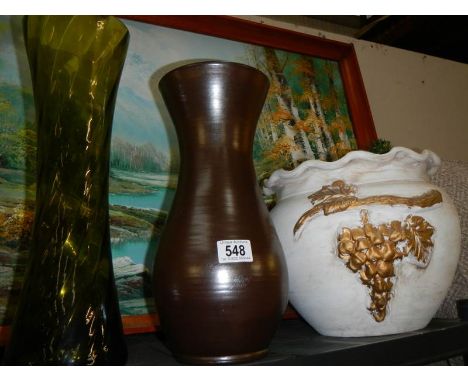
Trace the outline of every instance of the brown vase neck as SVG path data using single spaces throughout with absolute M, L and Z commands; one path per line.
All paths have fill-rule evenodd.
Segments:
M 186 155 L 187 151 L 206 150 L 220 153 L 222 151 L 251 155 L 253 139 L 257 123 L 268 89 L 269 83 L 267 77 L 259 71 L 246 65 L 224 62 L 202 62 L 184 66 L 174 70 L 165 75 L 160 82 L 159 86 L 167 107 L 176 127 L 182 156 Z

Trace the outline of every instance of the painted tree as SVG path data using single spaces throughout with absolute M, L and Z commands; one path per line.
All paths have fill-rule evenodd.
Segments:
M 322 160 L 333 160 L 338 159 L 336 153 L 336 147 L 327 123 L 325 119 L 321 104 L 320 97 L 315 81 L 316 73 L 313 62 L 313 58 L 306 56 L 301 56 L 297 61 L 295 68 L 296 75 L 299 76 L 303 91 L 301 99 L 307 103 L 310 110 L 307 117 L 303 122 L 312 128 L 313 132 L 309 137 L 316 143 L 317 148 L 318 158 Z
M 152 143 L 148 142 L 140 145 L 132 144 L 117 137 L 112 140 L 112 146 L 110 162 L 112 168 L 129 171 L 148 172 L 158 173 L 161 172 L 165 172 L 169 170 L 169 161 L 165 154 L 162 153 L 155 148 Z
M 36 133 L 34 124 L 27 117 L 27 111 L 31 109 L 33 104 L 30 95 L 26 93 L 16 86 L 5 84 L 0 84 L 0 167 L 3 167 L 22 170 L 26 169 L 33 171 L 35 155 L 35 141 Z
M 254 144 L 254 156 L 258 175 L 262 178 L 278 168 L 292 169 L 305 160 L 315 158 L 323 160 L 335 160 L 353 148 L 353 134 L 351 124 L 348 117 L 344 96 L 342 89 L 335 89 L 335 86 L 342 86 L 335 63 L 321 59 L 260 47 L 251 47 L 247 56 L 248 63 L 264 72 L 270 78 L 270 87 L 264 109 L 259 121 Z
M 315 158 L 305 130 L 303 122 L 299 114 L 299 110 L 295 104 L 290 86 L 284 72 L 285 65 L 287 64 L 287 57 L 282 64 L 273 49 L 264 47 L 264 51 L 266 64 L 271 83 L 270 86 L 270 92 L 276 99 L 278 106 L 274 113 L 273 120 L 281 123 L 286 134 L 294 144 L 291 151 L 292 160 L 295 166 L 305 160 Z
M 276 103 L 275 99 L 270 86 L 264 107 L 259 119 L 255 135 L 254 146 L 254 158 L 256 162 L 257 172 L 265 176 L 269 176 L 269 171 L 265 169 L 271 164 L 267 154 L 273 149 L 276 142 L 283 132 L 281 126 L 273 120 L 274 111 L 276 108 Z M 255 67 L 268 75 L 268 71 L 262 51 L 261 47 L 250 46 L 247 52 L 246 59 L 248 64 Z
M 330 129 L 335 136 L 336 148 L 338 157 L 341 157 L 351 150 L 356 148 L 349 139 L 348 131 L 352 131 L 352 125 L 347 113 L 343 114 L 340 109 L 340 98 L 338 92 L 337 78 L 338 73 L 334 64 L 330 61 L 326 61 L 324 67 L 325 74 L 327 75 L 329 92 L 326 98 L 324 99 L 323 104 L 333 116 L 333 120 L 330 124 Z M 342 102 L 346 102 L 343 99 Z

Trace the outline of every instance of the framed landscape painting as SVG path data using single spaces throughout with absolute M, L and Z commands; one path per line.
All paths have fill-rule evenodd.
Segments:
M 161 233 L 177 187 L 178 155 L 177 137 L 158 90 L 159 79 L 171 69 L 187 63 L 203 60 L 233 61 L 253 66 L 264 72 L 270 80 L 270 90 L 257 128 L 253 150 L 254 164 L 260 185 L 275 170 L 280 168 L 291 169 L 308 159 L 336 160 L 351 150 L 367 149 L 376 137 L 371 115 L 353 46 L 230 17 L 218 16 L 126 16 L 121 18 L 130 31 L 130 44 L 118 92 L 113 124 L 109 197 L 112 252 L 121 313 L 126 333 L 154 330 L 158 322 L 152 295 L 151 271 Z M 0 337 L 4 340 L 13 316 L 27 256 L 29 232 L 34 214 L 35 144 L 34 108 L 27 60 L 22 39 L 21 16 L 0 16 L 0 327 Z

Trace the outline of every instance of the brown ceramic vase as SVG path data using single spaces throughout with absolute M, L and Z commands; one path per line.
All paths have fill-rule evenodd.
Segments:
M 201 62 L 180 67 L 166 74 L 158 84 L 176 129 L 180 145 L 181 165 L 178 186 L 173 206 L 161 239 L 154 270 L 156 303 L 167 345 L 180 361 L 196 364 L 224 364 L 250 361 L 265 355 L 287 303 L 287 272 L 282 249 L 257 185 L 252 158 L 252 145 L 256 126 L 269 86 L 267 77 L 259 71 L 246 65 L 224 62 Z

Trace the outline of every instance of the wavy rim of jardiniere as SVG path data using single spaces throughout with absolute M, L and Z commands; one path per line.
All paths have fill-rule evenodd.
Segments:
M 385 154 L 377 154 L 361 150 L 351 151 L 338 160 L 330 162 L 323 161 L 314 159 L 305 161 L 293 170 L 288 170 L 280 169 L 273 172 L 269 179 L 264 182 L 264 190 L 265 194 L 273 194 L 283 187 L 288 180 L 295 180 L 301 176 L 310 169 L 333 170 L 346 167 L 356 160 L 365 161 L 374 163 L 377 161 L 384 165 L 404 159 L 413 159 L 415 163 L 422 162 L 426 162 L 426 173 L 430 176 L 434 175 L 439 169 L 441 162 L 440 156 L 431 151 L 426 149 L 419 153 L 404 147 L 395 147 Z

